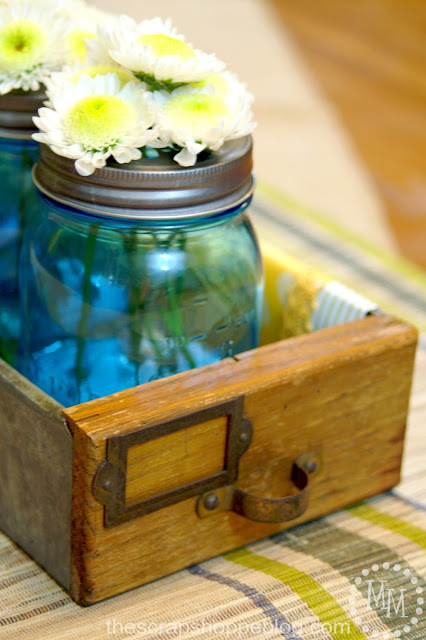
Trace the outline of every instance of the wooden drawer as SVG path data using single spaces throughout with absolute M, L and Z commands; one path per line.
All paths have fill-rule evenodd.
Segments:
M 317 517 L 395 486 L 399 478 L 417 335 L 415 329 L 395 319 L 372 315 L 360 320 L 271 344 L 222 362 L 134 388 L 65 410 L 3 362 L 0 367 L 0 527 L 85 606 L 300 523 Z

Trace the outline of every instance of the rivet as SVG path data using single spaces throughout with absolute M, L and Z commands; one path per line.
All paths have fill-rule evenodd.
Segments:
M 211 493 L 205 497 L 204 502 L 204 506 L 207 510 L 212 511 L 216 509 L 219 506 L 220 502 L 219 497 L 215 493 Z
M 247 443 L 249 440 L 249 434 L 246 432 L 242 432 L 239 437 L 240 442 L 245 443 Z
M 111 480 L 106 480 L 103 484 L 103 488 L 108 491 L 110 491 L 111 490 L 113 485 Z

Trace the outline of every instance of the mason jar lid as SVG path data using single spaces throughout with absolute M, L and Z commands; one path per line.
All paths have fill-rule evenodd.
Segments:
M 172 154 L 159 151 L 157 158 L 145 158 L 122 165 L 110 161 L 106 167 L 96 170 L 91 176 L 82 177 L 75 171 L 74 161 L 55 154 L 48 146 L 41 144 L 39 159 L 33 171 L 34 182 L 39 190 L 48 197 L 62 204 L 93 214 L 108 217 L 147 220 L 172 220 L 203 217 L 237 207 L 247 201 L 253 192 L 254 180 L 252 173 L 252 140 L 250 135 L 239 139 L 225 143 L 222 148 L 203 159 L 199 159 L 194 167 L 182 167 L 173 160 Z
M 0 97 L 0 137 L 14 138 L 19 139 L 30 139 L 31 136 L 37 129 L 33 123 L 32 117 L 37 115 L 38 110 L 46 99 L 45 91 L 30 91 L 26 92 L 17 90 L 4 95 Z

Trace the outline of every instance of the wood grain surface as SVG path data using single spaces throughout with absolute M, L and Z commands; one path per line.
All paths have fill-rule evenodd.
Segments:
M 390 225 L 404 255 L 426 268 L 426 47 L 425 43 L 426 23 L 426 4 L 423 0 L 300 0 L 293 2 L 286 0 L 269 0 L 286 27 L 294 37 L 323 90 L 338 109 L 386 206 Z
M 72 595 L 79 603 L 87 605 L 155 579 L 306 520 L 311 519 L 392 487 L 398 482 L 413 365 L 416 337 L 415 329 L 390 318 L 370 317 L 365 319 L 274 344 L 213 365 L 160 380 L 65 410 L 65 415 L 74 435 L 73 537 L 72 560 Z M 116 526 L 104 527 L 104 507 L 93 496 L 93 480 L 99 465 L 105 460 L 108 438 L 136 432 L 236 398 L 244 395 L 244 414 L 253 424 L 253 441 L 241 459 L 237 486 L 244 490 L 264 497 L 282 497 L 292 492 L 290 477 L 293 462 L 299 455 L 319 450 L 323 469 L 314 479 L 310 504 L 305 514 L 297 520 L 277 525 L 255 523 L 233 513 L 222 513 L 203 520 L 196 515 L 196 496 Z M 206 469 L 215 468 L 218 452 L 220 457 L 223 445 L 219 437 L 217 447 L 206 431 L 207 446 L 197 450 L 206 459 Z M 141 467 L 140 485 L 143 496 L 144 475 Z M 165 465 L 164 478 L 170 477 L 169 468 Z
M 224 416 L 149 441 L 145 443 L 130 447 L 127 458 L 126 491 L 126 502 L 130 504 L 143 500 L 177 489 L 181 486 L 218 474 L 224 469 L 224 464 L 226 448 L 227 420 Z M 209 456 L 204 455 L 209 450 Z M 140 483 L 143 476 L 144 482 Z

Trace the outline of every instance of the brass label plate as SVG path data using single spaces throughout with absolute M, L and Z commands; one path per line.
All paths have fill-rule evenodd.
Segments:
M 110 527 L 233 483 L 237 480 L 239 459 L 251 442 L 251 425 L 243 416 L 244 397 L 234 399 L 170 421 L 150 426 L 135 432 L 109 438 L 107 444 L 107 456 L 98 469 L 94 480 L 93 491 L 96 499 L 104 505 L 104 522 L 106 527 Z M 210 456 L 205 456 L 207 446 Z M 217 453 L 212 457 L 211 450 Z

